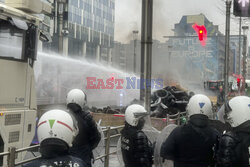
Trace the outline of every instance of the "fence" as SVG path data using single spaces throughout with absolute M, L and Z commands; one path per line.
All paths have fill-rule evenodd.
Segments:
M 109 126 L 104 129 L 103 130 L 103 131 L 105 135 L 104 141 L 105 140 L 105 154 L 95 158 L 95 160 L 99 160 L 100 159 L 105 158 L 104 163 L 104 167 L 108 167 L 109 165 L 109 156 L 112 154 L 116 154 L 116 151 L 112 152 L 110 152 L 110 140 L 113 138 L 120 137 L 121 134 L 120 133 L 119 129 L 123 128 L 124 126 L 111 127 Z M 14 147 L 10 147 L 8 151 L 9 152 L 6 152 L 0 153 L 0 157 L 3 156 L 7 156 L 7 166 L 10 167 L 15 167 L 13 166 L 21 165 L 25 163 L 30 162 L 37 159 L 41 158 L 41 156 L 39 156 L 25 160 L 15 163 L 15 156 L 17 153 L 27 151 L 33 149 L 37 149 L 41 146 L 39 145 L 35 145 L 33 146 L 27 147 L 25 148 L 17 149 Z M 113 131 L 116 133 L 113 135 L 111 135 L 112 130 Z
M 181 124 L 181 120 L 184 119 L 188 118 L 187 117 L 187 112 L 179 112 L 173 115 L 167 115 L 167 120 L 166 118 L 167 125 L 173 123 L 179 125 Z
M 95 158 L 95 160 L 99 160 L 103 158 L 104 158 L 104 167 L 108 167 L 109 165 L 109 155 L 118 153 L 116 151 L 110 152 L 110 141 L 112 138 L 116 138 L 121 136 L 119 129 L 123 128 L 125 126 L 121 125 L 123 126 L 109 127 L 111 126 L 106 127 L 102 130 L 105 135 L 104 139 L 105 143 L 105 151 L 104 155 L 100 155 L 100 156 Z M 41 156 L 34 157 L 29 159 L 25 160 L 15 163 L 15 156 L 17 153 L 27 151 L 33 149 L 37 149 L 41 146 L 37 145 L 33 145 L 35 146 L 26 147 L 26 148 L 17 149 L 14 147 L 10 147 L 8 151 L 9 152 L 6 152 L 0 153 L 0 157 L 3 156 L 7 156 L 7 165 L 8 167 L 12 167 L 26 163 L 40 158 Z M 181 112 L 183 113 L 178 113 L 174 115 L 168 115 L 167 118 L 167 124 L 172 123 L 176 123 L 174 124 L 180 125 L 181 118 L 186 118 L 186 112 Z M 114 130 L 115 134 L 111 135 L 112 130 L 113 132 Z

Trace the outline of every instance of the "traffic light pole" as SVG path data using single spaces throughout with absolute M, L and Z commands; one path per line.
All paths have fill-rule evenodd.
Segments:
M 243 92 L 244 93 L 245 86 L 244 82 L 245 84 L 246 72 L 246 59 L 247 55 L 246 57 L 247 51 L 247 45 L 246 47 L 247 43 L 247 37 L 248 36 L 244 35 L 243 40 L 243 67 L 241 68 L 243 68 L 242 72 L 243 80 L 244 80 L 242 85 L 243 87 L 242 86 Z
M 230 14 L 231 2 L 232 1 L 228 0 L 226 2 L 226 20 L 225 37 L 225 51 L 224 68 L 224 100 L 227 101 L 228 93 L 228 80 L 229 76 L 228 78 L 229 62 L 229 53 L 230 47 L 229 43 L 230 37 Z
M 133 68 L 135 75 L 136 73 L 136 63 L 137 65 L 136 60 L 136 49 L 137 41 L 137 37 L 138 31 L 134 30 L 133 32 L 134 42 L 134 70 Z
M 144 87 L 141 87 L 142 90 L 144 88 L 145 96 L 144 104 L 146 111 L 150 113 L 151 105 L 151 81 L 152 61 L 152 39 L 153 11 L 153 0 L 142 0 L 142 20 L 143 18 L 142 23 L 145 23 L 141 25 L 142 29 L 141 32 L 143 33 L 142 36 L 142 48 L 143 52 L 140 54 L 144 54 L 142 55 L 141 55 L 144 61 L 141 62 L 141 65 L 144 64 L 145 74 L 145 81 L 142 80 L 140 81 L 144 83 Z
M 145 17 L 145 9 L 146 11 L 145 7 L 146 5 L 144 1 L 142 1 L 142 12 L 141 29 L 141 64 L 140 62 L 141 67 L 140 82 L 140 101 L 143 102 L 144 102 L 144 95 L 145 97 L 144 90 L 144 59 L 145 45 L 146 41 L 145 36 L 145 28 L 144 26 L 146 22 L 145 19 L 146 15 Z
M 242 73 L 243 79 L 243 83 L 242 85 L 243 93 L 245 93 L 245 88 L 246 72 L 246 67 L 247 51 L 247 35 L 246 31 L 248 30 L 248 26 L 244 26 L 242 27 L 244 36 L 243 39 L 243 65 L 242 69 L 243 67 Z
M 240 16 L 239 23 L 239 53 L 238 62 L 239 60 L 238 69 L 238 73 L 240 76 L 241 72 L 241 30 L 242 26 L 241 28 L 242 19 Z
M 136 75 L 136 39 L 134 39 L 134 72 Z

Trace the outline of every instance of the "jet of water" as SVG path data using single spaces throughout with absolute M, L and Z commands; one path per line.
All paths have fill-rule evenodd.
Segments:
M 87 95 L 89 105 L 100 107 L 108 106 L 113 105 L 123 106 L 128 105 L 134 98 L 139 99 L 139 89 L 126 89 L 127 85 L 126 78 L 137 77 L 133 74 L 124 72 L 109 66 L 105 66 L 101 64 L 97 64 L 89 61 L 85 59 L 78 60 L 67 57 L 63 57 L 55 54 L 50 54 L 39 52 L 38 55 L 38 59 L 36 62 L 35 67 L 36 85 L 37 89 L 38 105 L 46 103 L 50 104 L 57 103 L 65 103 L 66 96 L 68 91 L 72 89 L 77 88 L 83 90 Z M 107 79 L 113 79 L 115 84 L 114 89 L 87 89 L 87 77 L 95 77 L 97 81 L 97 79 L 103 79 L 105 85 Z M 117 89 L 116 79 L 123 79 L 124 81 L 122 89 Z M 98 84 L 96 80 L 95 85 Z

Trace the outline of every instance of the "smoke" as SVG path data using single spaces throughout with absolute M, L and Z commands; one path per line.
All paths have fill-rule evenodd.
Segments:
M 187 55 L 186 57 L 184 52 L 176 52 L 176 53 L 167 48 L 167 43 L 163 44 L 164 43 L 160 43 L 156 44 L 156 42 L 153 46 L 152 69 L 152 77 L 155 78 L 159 78 L 163 79 L 164 83 L 163 82 L 164 86 L 175 85 L 179 85 L 188 91 L 192 91 L 196 93 L 200 93 L 208 95 L 212 95 L 211 91 L 204 90 L 204 84 L 203 86 L 204 77 L 200 68 L 196 66 L 188 56 Z
M 153 53 L 153 62 L 152 66 L 154 67 L 152 71 L 152 76 L 157 77 L 163 78 L 165 86 L 169 85 L 174 84 L 174 83 L 183 85 L 183 84 L 188 82 L 201 83 L 201 73 L 199 69 L 194 65 L 193 66 L 192 62 L 182 55 L 174 55 L 169 52 L 169 51 L 165 50 L 165 54 L 160 53 L 155 50 Z
M 121 41 L 127 43 L 131 40 L 133 40 L 133 36 L 132 32 L 137 29 L 141 35 L 141 14 L 142 0 L 116 0 L 115 27 L 115 40 L 117 41 Z M 173 28 L 167 21 L 169 17 L 166 13 L 166 9 L 163 7 L 167 5 L 166 4 L 164 0 L 159 0 L 152 2 L 154 3 L 153 14 L 153 38 L 156 39 L 163 41 L 163 40 L 162 36 L 166 35 L 170 35 L 173 34 L 171 30 Z
M 168 10 L 170 7 L 167 1 L 163 0 L 157 0 L 153 2 L 154 7 L 153 10 L 153 38 L 161 41 L 165 41 L 164 40 L 163 36 L 168 36 L 173 35 L 173 33 L 172 29 L 174 28 L 174 23 L 173 25 L 172 19 L 175 17 L 171 15 L 170 16 Z
M 141 1 L 139 0 L 116 0 L 115 15 L 115 40 L 117 41 L 128 42 L 133 39 L 132 36 L 132 31 L 135 30 L 141 31 L 140 27 L 141 23 Z

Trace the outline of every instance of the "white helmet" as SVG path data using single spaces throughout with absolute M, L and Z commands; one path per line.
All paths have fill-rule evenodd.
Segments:
M 188 117 L 189 117 L 196 114 L 202 114 L 208 116 L 209 119 L 213 118 L 212 105 L 210 100 L 207 96 L 200 94 L 195 94 L 197 95 L 193 95 L 190 99 L 186 109 L 187 111 Z
M 232 128 L 233 127 L 236 127 L 249 120 L 250 120 L 250 97 L 244 96 L 239 96 L 232 98 L 230 101 L 225 103 L 221 108 L 218 113 L 218 118 L 224 123 L 226 122 L 230 124 Z
M 68 144 L 69 147 L 73 146 L 72 145 L 73 140 L 76 135 L 76 129 L 75 129 L 73 124 L 73 120 L 70 114 L 62 110 L 50 110 L 43 114 L 39 120 L 37 128 L 37 134 L 39 142 L 40 143 L 44 140 L 50 138 L 60 139 L 64 141 Z
M 125 119 L 128 124 L 132 126 L 137 126 L 138 124 L 139 119 L 143 117 L 148 115 L 148 114 L 144 107 L 140 105 L 136 104 L 134 104 L 129 106 L 128 106 L 125 112 Z
M 83 109 L 85 105 L 87 102 L 87 98 L 85 94 L 82 90 L 78 89 L 72 89 L 72 90 L 68 92 L 66 99 L 67 105 L 71 103 L 76 104 L 77 104 Z

